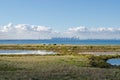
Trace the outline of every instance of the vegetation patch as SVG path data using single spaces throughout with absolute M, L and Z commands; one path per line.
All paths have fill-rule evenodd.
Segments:
M 73 54 L 78 54 L 80 52 L 120 52 L 120 46 L 118 45 L 111 45 L 113 46 L 109 45 L 104 45 L 106 46 L 102 45 L 64 45 L 50 44 L 21 44 L 15 45 L 17 44 L 13 45 L 0 45 L 0 49 L 9 50 L 44 50 L 57 52 L 63 54 L 70 54 L 68 55 L 72 54 L 75 55 Z
M 115 58 L 120 58 L 120 55 L 104 55 L 98 56 L 90 55 L 89 57 L 88 55 L 89 63 L 92 67 L 108 68 L 120 68 L 120 66 L 118 66 L 112 65 L 106 62 L 108 59 Z
M 104 61 L 110 58 L 120 57 L 118 56 L 99 56 L 89 55 L 85 55 L 81 54 L 83 55 L 55 55 L 51 56 L 47 55 L 43 56 L 37 55 L 25 55 L 19 56 L 21 55 L 8 56 L 4 55 L 0 56 L 0 74 L 0 79 L 5 80 L 10 80 L 8 79 L 15 80 L 51 80 L 119 80 L 120 78 L 120 70 L 117 68 L 109 68 L 111 67 L 105 64 L 107 63 L 105 63 L 101 65 L 101 61 Z M 101 67 L 103 68 L 100 68 Z
M 37 55 L 39 54 L 32 55 L 34 54 L 16 55 L 0 55 L 0 79 L 3 80 L 120 80 L 120 66 L 113 66 L 108 63 L 106 63 L 107 60 L 113 58 L 120 58 L 120 55 L 102 55 L 98 56 L 89 54 L 77 54 L 80 52 L 89 52 L 89 51 L 93 52 L 97 51 L 102 52 L 107 52 L 112 51 L 112 52 L 116 51 L 116 52 L 120 50 L 120 46 L 79 46 L 73 45 L 75 46 L 65 45 L 55 45 L 57 44 L 52 45 L 48 45 L 44 44 L 45 45 L 0 45 L 0 49 L 11 49 L 9 50 L 15 49 L 24 50 L 22 49 L 29 50 L 45 50 L 59 52 L 59 54 Z

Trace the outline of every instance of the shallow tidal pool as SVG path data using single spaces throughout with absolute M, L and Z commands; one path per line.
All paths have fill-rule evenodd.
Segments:
M 108 63 L 112 65 L 120 65 L 120 58 L 115 58 L 113 59 L 108 59 L 107 62 Z
M 55 52 L 42 50 L 0 50 L 0 54 L 39 54 L 43 55 L 48 54 L 57 54 Z

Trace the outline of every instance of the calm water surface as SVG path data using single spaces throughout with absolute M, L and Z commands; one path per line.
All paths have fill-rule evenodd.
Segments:
M 110 59 L 106 61 L 112 65 L 120 65 L 120 58 L 116 58 L 114 59 Z
M 0 44 L 83 44 L 81 45 L 85 44 L 86 46 L 86 44 L 97 45 L 120 45 L 120 40 L 59 40 L 53 39 L 55 40 L 0 40 Z
M 45 54 L 55 54 L 57 53 L 50 51 L 52 52 L 48 51 L 50 52 L 42 50 L 41 50 L 0 50 L 0 54 L 40 54 L 44 55 Z

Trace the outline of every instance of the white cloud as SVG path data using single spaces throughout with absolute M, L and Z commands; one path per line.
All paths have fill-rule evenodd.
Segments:
M 37 26 L 36 29 L 36 31 L 41 31 L 48 32 L 52 30 L 52 29 L 47 27 L 41 26 Z
M 12 23 L 9 23 L 9 24 L 2 27 L 4 28 L 0 30 L 3 32 L 7 32 L 12 30 L 13 23 L 12 25 Z
M 80 39 L 120 39 L 120 36 L 119 38 L 120 34 L 120 29 L 118 28 L 103 28 L 105 27 L 97 28 L 93 28 L 79 27 L 75 27 L 73 28 L 69 28 L 65 34 L 66 35 L 69 37 L 78 37 Z
M 86 31 L 88 29 L 86 27 L 82 26 L 81 27 L 69 28 L 68 31 L 73 32 L 80 32 L 78 31 L 82 32 L 80 31 Z
M 14 25 L 10 23 L 7 25 L 3 26 L 0 30 L 0 39 L 48 39 L 53 38 L 51 37 L 55 34 L 53 34 L 54 32 L 51 28 L 43 26 L 39 26 L 26 24 L 20 24 Z
M 51 39 L 53 37 L 76 37 L 80 39 L 120 39 L 120 28 L 112 28 L 114 27 L 107 28 L 103 27 L 99 28 L 89 28 L 82 26 L 78 27 L 74 27 L 70 28 L 64 32 L 62 32 L 56 31 L 49 27 L 42 26 L 36 25 L 23 24 L 19 24 L 15 25 L 11 23 L 7 24 L 9 25 L 1 26 L 0 29 L 0 39 Z

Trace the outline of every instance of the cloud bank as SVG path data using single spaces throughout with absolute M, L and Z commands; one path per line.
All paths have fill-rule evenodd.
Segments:
M 97 28 L 88 28 L 83 26 L 70 28 L 68 29 L 64 32 L 60 32 L 52 29 L 52 28 L 44 26 L 35 25 L 23 24 L 19 24 L 15 25 L 11 23 L 8 23 L 10 24 L 4 26 L 0 26 L 0 39 L 50 39 L 54 37 L 60 37 L 64 38 L 62 37 L 66 38 L 64 37 L 70 38 L 75 37 L 81 39 L 120 39 L 120 28 L 107 28 L 103 27 L 99 28 L 101 27 Z

